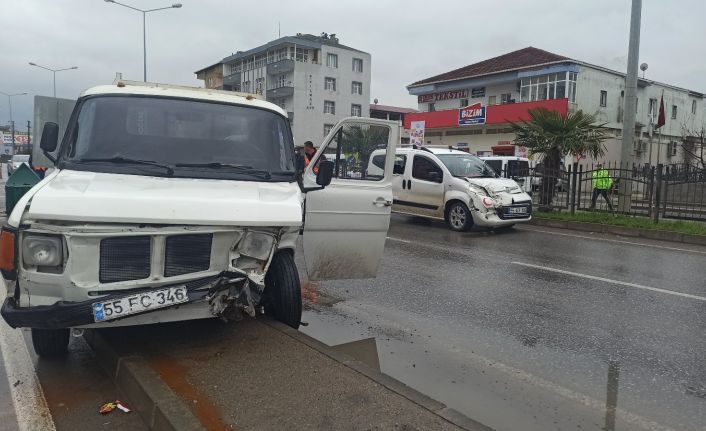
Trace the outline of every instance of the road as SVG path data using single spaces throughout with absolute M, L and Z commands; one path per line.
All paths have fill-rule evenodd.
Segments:
M 377 337 L 382 371 L 498 430 L 604 429 L 703 430 L 706 423 L 706 345 L 702 342 L 706 326 L 706 248 L 693 247 L 524 226 L 507 233 L 472 232 L 461 234 L 449 231 L 443 224 L 394 215 L 378 279 L 304 284 L 309 309 L 303 319 L 310 324 L 301 330 L 331 345 L 371 336 Z
M 703 430 L 706 423 L 706 347 L 702 341 L 706 323 L 706 248 L 524 226 L 505 233 L 480 232 L 454 233 L 440 223 L 394 215 L 378 279 L 318 283 L 303 282 L 306 309 L 302 331 L 331 345 L 375 336 L 381 370 L 495 430 Z M 118 396 L 89 349 L 75 338 L 68 360 L 54 363 L 31 356 L 23 362 L 33 363 L 56 429 L 93 429 L 107 425 L 116 429 L 140 429 L 137 415 L 102 417 L 94 412 L 99 404 Z M 12 419 L 12 401 L 0 396 L 0 415 Z M 6 393 L 7 385 L 0 385 L 0 393 Z

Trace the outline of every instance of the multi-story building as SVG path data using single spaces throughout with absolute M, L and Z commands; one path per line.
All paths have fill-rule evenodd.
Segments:
M 351 116 L 369 117 L 371 62 L 370 54 L 341 44 L 335 34 L 317 36 L 299 33 L 295 36 L 283 37 L 247 51 L 239 51 L 221 61 L 223 79 L 220 85 L 218 79 L 212 79 L 209 86 L 207 68 L 197 72 L 197 77 L 205 80 L 206 87 L 261 94 L 269 101 L 281 106 L 288 113 L 296 144 L 301 145 L 309 139 L 317 145 L 340 119 Z M 211 67 L 218 70 L 218 64 Z
M 416 109 L 378 104 L 378 100 L 374 99 L 375 104 L 370 104 L 370 117 L 374 118 L 394 121 L 398 121 L 400 124 L 404 124 L 404 119 L 406 114 L 418 112 Z M 401 138 L 401 144 L 405 144 L 409 143 L 409 129 L 402 129 Z
M 223 62 L 218 62 L 214 64 L 197 71 L 194 73 L 197 75 L 197 79 L 203 80 L 206 88 L 209 88 L 223 90 L 232 90 L 231 86 L 223 86 Z
M 529 47 L 415 82 L 407 87 L 410 94 L 417 96 L 420 113 L 405 115 L 405 127 L 409 128 L 412 121 L 425 121 L 425 140 L 428 144 L 459 145 L 478 153 L 516 154 L 517 150 L 512 144 L 515 137 L 508 122 L 529 119 L 528 109 L 542 107 L 565 113 L 580 110 L 596 116 L 597 120 L 611 129 L 611 137 L 606 143 L 605 160 L 620 160 L 625 84 L 625 74 L 614 70 L 572 59 L 535 48 Z M 636 129 L 634 151 L 635 163 L 679 163 L 690 160 L 689 146 L 706 126 L 706 105 L 703 93 L 643 78 L 638 79 Z M 655 134 L 652 126 L 656 121 L 662 96 L 664 100 L 666 124 Z

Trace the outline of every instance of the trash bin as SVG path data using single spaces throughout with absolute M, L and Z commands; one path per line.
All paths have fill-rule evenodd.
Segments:
M 17 203 L 24 194 L 40 181 L 40 179 L 27 164 L 23 163 L 13 173 L 8 179 L 5 185 L 6 213 L 8 217 Z

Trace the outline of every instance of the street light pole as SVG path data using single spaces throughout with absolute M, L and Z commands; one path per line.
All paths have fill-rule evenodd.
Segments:
M 49 71 L 53 73 L 53 94 L 55 99 L 56 97 L 56 73 L 61 71 L 74 70 L 79 68 L 76 66 L 69 67 L 67 68 L 55 69 L 48 67 L 42 66 L 38 64 L 31 62 L 30 61 L 28 65 L 38 67 Z
M 124 4 L 114 0 L 103 0 L 106 2 L 116 4 L 142 13 L 143 17 L 143 81 L 146 82 L 147 80 L 146 52 L 146 14 L 149 12 L 153 12 L 167 9 L 176 8 L 181 8 L 183 4 L 179 3 L 173 4 L 170 6 L 146 10 L 144 10 L 131 6 Z
M 17 93 L 11 94 L 3 92 L 0 91 L 0 94 L 4 95 L 8 97 L 9 110 L 11 129 L 11 134 L 13 153 L 14 155 L 15 139 L 15 128 L 14 121 L 12 115 L 12 102 L 11 104 L 12 97 L 16 96 L 27 95 L 26 91 L 22 93 Z

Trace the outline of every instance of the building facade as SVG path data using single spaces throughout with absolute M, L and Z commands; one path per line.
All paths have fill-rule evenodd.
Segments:
M 534 48 L 529 47 L 413 83 L 407 87 L 410 94 L 417 96 L 420 113 L 406 115 L 404 127 L 409 128 L 412 121 L 425 121 L 425 143 L 458 146 L 483 154 L 522 154 L 522 150 L 511 145 L 514 139 L 509 123 L 529 119 L 528 109 L 542 107 L 564 113 L 580 110 L 595 115 L 597 120 L 611 129 L 610 139 L 605 142 L 607 152 L 603 160 L 620 160 L 625 83 L 626 74 Z M 634 163 L 660 163 L 673 164 L 687 162 L 692 158 L 689 145 L 706 126 L 706 105 L 703 93 L 642 78 L 638 79 L 636 131 L 634 146 Z M 664 100 L 666 123 L 657 133 L 654 129 L 662 96 Z
M 278 105 L 288 112 L 296 144 L 301 145 L 309 139 L 317 146 L 334 125 L 342 118 L 353 116 L 369 117 L 371 62 L 370 54 L 341 44 L 335 34 L 328 35 L 324 33 L 319 36 L 300 34 L 280 38 L 247 51 L 240 51 L 223 59 L 221 65 L 223 80 L 220 88 L 236 91 L 261 94 L 269 101 Z M 218 88 L 216 80 L 212 80 L 213 87 L 205 80 L 206 88 Z M 208 74 L 204 71 L 203 78 L 198 79 L 208 79 Z
M 203 80 L 206 88 L 209 88 L 223 90 L 233 90 L 228 86 L 223 86 L 223 64 L 219 62 L 200 70 L 195 72 L 197 79 Z

